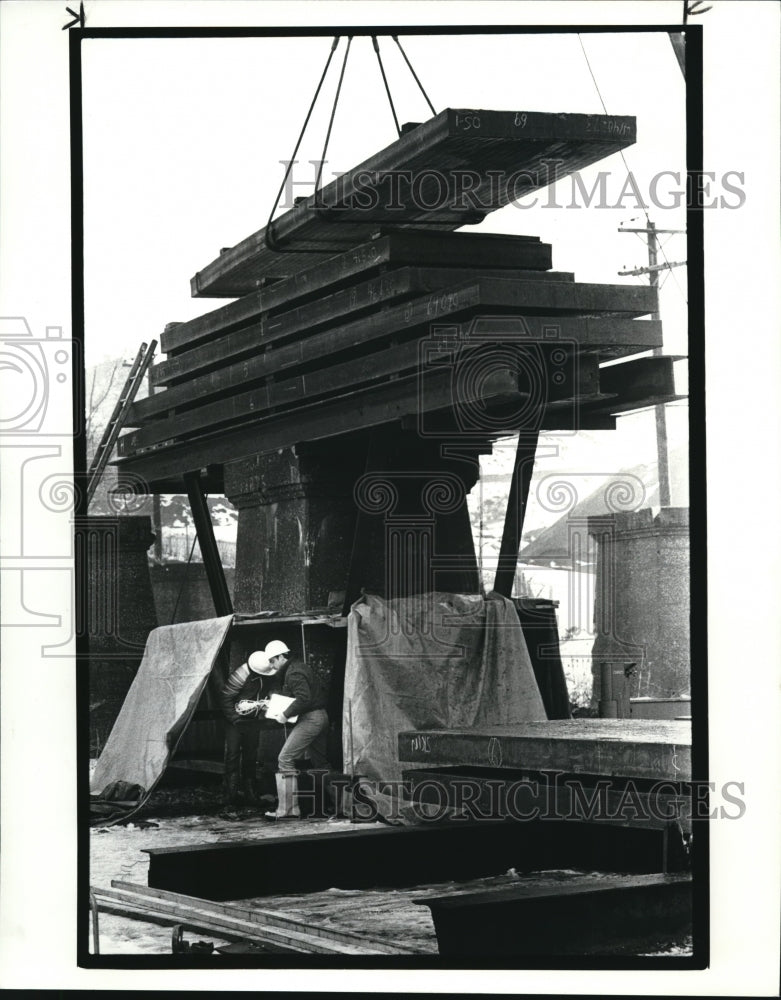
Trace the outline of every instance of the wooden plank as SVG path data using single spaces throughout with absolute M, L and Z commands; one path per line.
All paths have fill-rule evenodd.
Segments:
M 177 906 L 197 908 L 205 912 L 244 920 L 254 925 L 309 935 L 319 938 L 327 943 L 342 944 L 361 949 L 370 949 L 374 952 L 397 954 L 400 949 L 365 935 L 323 924 L 295 919 L 281 912 L 248 905 L 240 902 L 223 902 L 203 899 L 161 889 L 112 879 L 112 887 L 130 894 L 146 904 L 162 902 Z
M 271 382 L 254 390 L 214 401 L 166 419 L 159 420 L 125 436 L 124 454 L 129 454 L 155 443 L 173 438 L 184 438 L 204 428 L 215 428 L 257 416 L 279 407 L 287 408 L 292 404 L 310 402 L 324 395 L 335 395 L 347 388 L 355 387 L 398 373 L 406 374 L 417 368 L 420 357 L 420 346 L 416 340 L 406 344 L 376 353 L 368 358 L 363 358 L 315 371 L 279 382 Z
M 502 255 L 499 248 L 499 240 L 513 241 L 512 262 L 508 259 L 506 265 L 536 271 L 548 271 L 552 266 L 552 247 L 536 238 L 516 235 L 503 237 L 496 234 L 450 233 L 445 229 L 433 227 L 426 232 L 411 226 L 409 230 L 414 236 L 406 263 L 414 264 L 432 264 L 447 265 L 450 258 L 465 267 L 474 264 L 476 246 L 471 248 L 472 254 L 448 253 L 444 259 L 427 259 L 420 249 L 421 237 L 460 236 L 464 239 L 485 241 L 484 253 L 489 253 L 488 261 L 492 267 L 502 267 Z M 271 252 L 264 245 L 258 248 L 267 271 L 270 264 L 274 275 L 271 280 L 278 281 L 290 278 L 300 271 L 314 270 L 327 264 L 336 256 L 348 253 L 359 245 L 364 245 L 385 232 L 400 236 L 405 230 L 381 225 L 352 225 L 343 220 L 329 226 L 331 241 L 327 246 L 296 252 Z M 248 262 L 241 264 L 230 280 L 221 282 L 219 296 L 245 296 L 258 289 L 270 278 L 266 275 L 258 277 L 255 259 L 251 258 Z M 200 289 L 201 274 L 197 274 L 190 282 L 193 296 L 203 295 Z
M 374 339 L 472 312 L 479 307 L 491 311 L 485 320 L 485 329 L 490 331 L 496 312 L 507 313 L 519 318 L 548 317 L 544 339 L 555 338 L 559 318 L 586 312 L 590 319 L 601 312 L 607 318 L 643 316 L 653 306 L 656 296 L 654 288 L 525 282 L 479 278 L 369 314 L 361 319 L 335 326 L 305 339 L 274 347 L 274 367 L 262 363 L 262 372 L 252 371 L 242 379 L 277 373 L 284 365 L 301 364 L 341 351 L 358 348 Z M 261 323 L 235 332 L 156 366 L 153 370 L 153 381 L 157 386 L 178 382 L 198 372 L 222 366 L 226 361 L 246 357 L 256 361 L 258 352 L 281 341 L 287 335 L 282 330 L 270 336 Z M 659 321 L 647 320 L 658 325 L 617 328 L 629 335 L 643 332 L 660 334 Z M 643 350 L 647 338 L 631 347 Z M 521 325 L 515 328 L 519 336 L 527 336 Z M 236 366 L 233 370 L 240 375 L 245 369 Z M 200 396 L 201 385 L 195 390 Z
M 538 770 L 559 770 L 564 772 L 681 781 L 691 778 L 691 728 L 686 722 L 638 720 L 579 719 L 521 723 L 514 726 L 481 727 L 480 731 L 432 730 L 399 733 L 399 761 L 432 764 L 488 766 L 502 768 Z
M 165 913 L 140 904 L 136 905 L 131 900 L 107 895 L 108 890 L 92 887 L 97 900 L 100 912 L 132 919 L 156 925 L 170 927 L 181 925 L 185 930 L 214 937 L 231 942 L 242 942 L 246 940 L 242 933 L 222 927 L 217 930 L 208 920 L 191 916 L 187 917 L 178 916 L 173 913 Z M 294 949 L 283 947 L 280 943 L 263 948 L 260 941 L 254 942 L 255 946 L 267 953 L 278 953 L 301 954 L 301 952 Z
M 275 347 L 272 353 L 257 356 L 259 350 L 283 336 L 279 332 L 275 338 L 265 338 L 259 327 L 255 326 L 242 330 L 172 359 L 171 364 L 176 363 L 176 376 L 167 376 L 163 365 L 156 366 L 153 381 L 157 386 L 179 381 L 195 372 L 215 366 L 228 359 L 250 356 L 252 360 L 225 370 L 231 375 L 231 384 L 236 384 L 237 376 L 242 380 L 277 373 L 284 368 L 319 360 L 339 352 L 359 348 L 371 340 L 424 325 L 442 316 L 450 316 L 477 306 L 480 301 L 480 290 L 476 283 L 453 287 L 371 314 L 363 319 L 345 323 L 309 337 Z
M 637 317 L 655 312 L 658 306 L 658 290 L 652 286 L 642 285 L 620 285 L 577 282 L 569 283 L 511 282 L 505 278 L 480 278 L 480 284 L 487 301 L 495 301 L 504 308 L 522 310 L 525 316 L 528 309 L 531 315 L 540 312 L 560 312 L 584 313 L 590 315 L 627 315 Z
M 540 430 L 615 430 L 617 417 L 605 413 L 595 413 L 582 407 L 564 406 L 560 408 L 556 402 L 549 404 L 542 416 Z M 452 439 L 462 434 L 463 426 L 451 410 L 427 415 L 426 426 L 429 433 L 438 435 L 442 439 Z M 504 417 L 506 422 L 506 426 L 510 426 L 513 420 L 514 412 L 510 405 L 504 407 L 498 404 L 491 407 L 491 421 L 498 421 Z M 417 429 L 420 424 L 420 415 L 416 414 L 402 419 L 401 426 L 404 430 Z M 495 440 L 503 435 L 498 432 L 491 435 Z M 605 399 L 598 393 L 597 400 Z
M 274 312 L 293 303 L 303 303 L 326 291 L 333 292 L 362 276 L 375 275 L 382 269 L 404 266 L 471 267 L 480 266 L 516 269 L 530 268 L 529 260 L 534 260 L 533 271 L 540 279 L 573 280 L 575 275 L 565 272 L 551 272 L 551 246 L 525 237 L 463 232 L 445 233 L 422 230 L 406 229 L 384 234 L 322 261 L 308 263 L 285 279 L 266 282 L 260 289 L 187 322 L 176 324 L 161 335 L 161 350 L 172 354 L 188 343 L 256 320 L 264 312 Z
M 135 892 L 113 888 L 99 890 L 103 897 L 134 905 L 141 898 L 146 909 L 170 917 L 177 923 L 196 921 L 204 929 L 218 936 L 224 931 L 234 934 L 238 939 L 252 941 L 272 947 L 276 950 L 288 953 L 362 955 L 378 953 L 372 948 L 352 943 L 348 944 L 311 933 L 308 928 L 286 928 L 259 923 L 228 912 L 214 912 L 201 900 L 195 899 L 189 904 L 148 897 L 141 897 Z
M 213 914 L 200 908 L 178 907 L 158 901 L 138 903 L 136 895 L 113 889 L 95 890 L 100 910 L 154 923 L 172 926 L 180 924 L 186 929 L 204 933 L 230 941 L 251 941 L 275 953 L 294 954 L 308 954 L 325 951 L 317 948 L 317 941 L 277 932 L 273 929 L 259 929 L 244 921 Z
M 249 433 L 248 454 L 262 453 L 262 449 L 274 450 L 304 441 L 318 440 L 364 427 L 373 426 L 395 420 L 407 414 L 446 407 L 454 403 L 452 372 L 446 371 L 442 373 L 426 374 L 424 387 L 418 374 L 323 401 L 303 406 L 287 413 L 262 417 L 248 426 L 233 428 L 199 439 L 187 446 L 188 457 L 183 471 L 216 461 L 239 457 L 235 449 L 243 449 L 245 436 Z M 497 368 L 491 372 L 491 379 L 480 385 L 470 385 L 456 402 L 466 404 L 479 400 L 484 404 L 496 401 L 520 399 L 515 373 Z M 118 454 L 123 461 L 131 457 L 130 434 L 119 439 Z M 160 442 L 167 450 L 180 442 Z
M 566 316 L 527 316 L 522 318 L 510 316 L 501 321 L 493 320 L 483 326 L 472 325 L 481 338 L 490 335 L 498 342 L 512 337 L 519 342 L 550 343 L 555 336 L 568 347 L 598 352 L 601 359 L 617 351 L 637 352 L 661 343 L 661 324 L 657 321 L 611 318 L 595 319 Z M 200 375 L 137 402 L 132 409 L 129 420 L 133 426 L 143 425 L 173 411 L 203 404 L 215 396 L 223 397 L 271 375 L 278 376 L 282 362 L 296 362 L 300 354 L 295 346 L 291 350 L 261 353 L 242 362 Z M 372 324 L 360 323 L 345 332 L 341 328 L 331 339 L 323 333 L 315 344 L 308 347 L 309 352 L 320 347 L 324 357 L 330 358 L 334 343 L 345 338 L 363 336 L 363 343 L 369 346 L 372 333 L 376 333 L 377 339 L 386 336 L 383 321 L 378 317 Z M 456 334 L 465 340 L 471 336 L 469 324 L 459 323 Z M 413 323 L 425 311 L 422 307 L 418 312 L 409 314 L 408 323 Z M 214 359 L 219 354 L 214 348 Z M 489 304 L 486 309 L 495 309 Z
M 446 269 L 424 271 L 405 267 L 285 312 L 261 317 L 259 321 L 236 332 L 211 339 L 208 345 L 182 352 L 155 367 L 155 382 L 160 385 L 173 383 L 190 372 L 255 352 L 259 345 L 268 345 L 303 332 L 309 335 L 322 327 L 347 316 L 353 319 L 370 309 L 400 298 L 405 298 L 447 285 L 450 272 Z M 458 270 L 465 280 L 474 275 L 462 270 Z M 449 284 L 459 281 L 458 274 Z
M 474 272 L 468 282 L 439 289 L 425 296 L 365 315 L 322 332 L 318 343 L 338 345 L 344 338 L 350 338 L 348 346 L 355 347 L 374 336 L 389 333 L 469 309 L 472 297 L 487 309 L 509 311 L 525 316 L 588 313 L 591 317 L 598 314 L 640 316 L 652 311 L 656 304 L 656 289 L 646 286 L 616 286 L 595 284 L 516 281 L 488 278 Z M 319 319 L 310 319 L 312 314 L 318 315 L 318 303 L 302 310 L 303 316 L 297 311 L 258 323 L 206 343 L 155 366 L 151 377 L 156 386 L 175 384 L 196 373 L 223 366 L 226 362 L 256 355 L 258 351 L 323 325 Z M 307 346 L 315 342 L 314 336 L 307 336 Z M 361 331 L 368 331 L 362 339 Z
M 264 275 L 285 276 L 295 272 L 318 254 L 323 258 L 364 240 L 377 225 L 433 225 L 442 229 L 455 229 L 523 196 L 633 143 L 636 135 L 634 118 L 525 112 L 448 109 L 402 135 L 399 139 L 279 217 L 271 224 L 225 252 L 192 279 L 193 295 L 240 295 L 253 291 Z M 470 177 L 469 191 L 464 191 L 466 174 Z
M 461 422 L 453 416 L 452 375 L 447 372 L 427 380 L 425 396 L 420 395 L 418 377 L 403 379 L 293 411 L 288 414 L 273 416 L 185 442 L 171 440 L 136 454 L 125 453 L 122 437 L 118 443 L 118 456 L 114 463 L 144 478 L 151 492 L 181 492 L 180 478 L 187 470 L 219 465 L 229 458 L 234 460 L 256 454 L 264 454 L 305 441 L 317 440 L 349 433 L 357 428 L 366 428 L 409 418 L 419 427 L 421 412 L 444 411 L 426 419 L 427 433 L 436 434 L 441 427 L 448 436 L 450 427 L 462 428 Z M 506 385 L 482 386 L 481 406 L 501 415 L 503 404 L 508 403 L 505 422 L 493 421 L 490 435 L 500 437 L 518 429 L 517 404 L 521 397 L 517 389 Z M 616 421 L 611 415 L 547 410 L 541 416 L 541 427 L 554 429 L 613 429 Z
M 123 437 L 124 455 L 165 440 L 188 437 L 205 428 L 211 429 L 259 416 L 267 412 L 310 403 L 319 397 L 336 395 L 346 389 L 354 389 L 367 383 L 416 372 L 424 379 L 424 365 L 437 366 L 437 357 L 452 370 L 455 385 L 459 376 L 451 349 L 438 350 L 425 341 L 413 340 L 361 358 L 313 371 L 279 382 L 272 381 L 253 390 L 208 402 L 165 419 L 161 419 Z M 544 385 L 529 386 L 528 395 L 553 406 L 574 405 L 579 390 L 593 392 L 595 400 L 604 401 L 610 398 L 598 392 L 599 371 L 596 357 L 585 356 L 564 366 L 549 365 L 541 374 L 548 377 Z M 495 351 L 494 342 L 488 345 L 479 343 L 461 353 L 457 365 L 475 368 L 486 359 L 486 353 Z M 518 345 L 519 369 L 524 370 L 523 355 L 527 349 Z M 548 347 L 542 340 L 542 350 L 549 355 L 560 348 Z M 203 392 L 199 399 L 208 398 Z M 489 356 L 488 365 L 494 364 Z
M 574 281 L 574 275 L 561 272 L 536 272 L 508 267 L 500 267 L 397 267 L 367 281 L 350 285 L 338 291 L 294 306 L 283 311 L 258 311 L 252 315 L 253 323 L 228 324 L 227 328 L 218 327 L 184 339 L 180 328 L 187 324 L 173 324 L 169 333 L 177 334 L 173 350 L 169 351 L 169 361 L 194 348 L 241 327 L 251 326 L 266 340 L 277 334 L 288 336 L 303 331 L 309 333 L 336 320 L 356 316 L 381 304 L 484 277 L 505 278 L 509 280 L 555 281 L 565 283 Z

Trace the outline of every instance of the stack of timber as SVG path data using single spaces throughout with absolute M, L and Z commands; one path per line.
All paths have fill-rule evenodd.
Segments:
M 118 462 L 159 492 L 178 491 L 185 472 L 211 468 L 210 491 L 219 491 L 222 462 L 396 422 L 445 436 L 478 429 L 489 439 L 527 429 L 612 428 L 616 413 L 674 399 L 673 357 L 631 358 L 662 345 L 661 323 L 645 317 L 657 310 L 657 291 L 651 287 L 578 283 L 572 274 L 552 271 L 551 247 L 534 237 L 447 232 L 464 222 L 462 214 L 416 210 L 411 193 L 403 225 L 389 225 L 354 199 L 336 224 L 309 202 L 280 217 L 269 242 L 264 230 L 220 257 L 194 281 L 198 294 L 239 294 L 243 297 L 186 323 L 169 324 L 160 340 L 168 359 L 151 370 L 157 393 L 133 405 L 126 424 L 137 429 L 119 439 Z M 525 127 L 508 112 L 475 112 L 481 122 L 465 132 L 463 113 L 448 111 L 407 134 L 377 157 L 377 163 L 401 164 L 413 171 L 468 169 L 492 184 L 476 188 L 495 209 L 520 193 L 496 182 L 510 166 L 538 179 L 539 157 L 554 156 L 570 171 L 634 141 L 634 120 L 577 115 L 528 115 Z M 320 251 L 309 253 L 311 236 L 325 231 Z M 348 187 L 366 176 L 366 166 L 348 174 Z M 333 185 L 317 194 L 327 205 Z M 332 238 L 332 229 L 344 234 L 344 243 Z M 623 360 L 619 366 L 603 368 L 605 361 Z
M 446 109 L 425 123 L 406 128 L 399 139 L 291 209 L 273 223 L 228 250 L 192 278 L 192 295 L 224 297 L 243 295 L 257 288 L 264 277 L 285 277 L 310 264 L 365 241 L 380 224 L 397 228 L 425 226 L 444 231 L 480 221 L 489 213 L 636 142 L 635 118 L 558 113 Z

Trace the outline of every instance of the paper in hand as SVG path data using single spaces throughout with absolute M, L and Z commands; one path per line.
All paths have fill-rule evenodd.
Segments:
M 272 717 L 277 714 L 281 714 L 293 703 L 295 699 L 276 693 L 269 695 L 266 713 L 268 717 Z M 286 721 L 293 723 L 297 721 L 298 716 L 293 716 Z

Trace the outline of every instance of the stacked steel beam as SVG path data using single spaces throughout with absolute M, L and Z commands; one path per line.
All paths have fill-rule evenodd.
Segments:
M 193 296 L 242 296 L 258 287 L 263 277 L 281 277 L 366 241 L 379 225 L 449 230 L 480 221 L 485 215 L 634 143 L 636 136 L 635 118 L 569 114 L 447 109 L 425 123 L 406 129 L 398 140 L 300 203 L 268 226 L 226 251 L 192 279 Z
M 453 232 L 477 206 L 482 214 L 550 181 L 550 158 L 558 178 L 634 142 L 634 120 L 594 116 L 448 110 L 403 135 L 395 144 L 221 256 L 193 279 L 194 294 L 243 296 L 187 323 L 171 324 L 160 338 L 168 359 L 153 369 L 153 381 L 162 390 L 133 406 L 128 423 L 137 429 L 119 439 L 119 462 L 160 489 L 173 488 L 186 471 L 396 421 L 418 422 L 423 433 L 470 430 L 470 419 L 489 438 L 517 430 L 614 426 L 614 414 L 674 397 L 671 358 L 631 359 L 616 367 L 600 368 L 605 361 L 626 358 L 663 345 L 660 322 L 641 318 L 657 311 L 656 290 L 650 287 L 578 283 L 572 274 L 551 271 L 551 247 L 534 237 Z M 394 217 L 378 196 L 390 170 L 412 179 Z M 462 178 L 471 177 L 468 200 Z M 412 198 L 412 186 L 425 174 Z

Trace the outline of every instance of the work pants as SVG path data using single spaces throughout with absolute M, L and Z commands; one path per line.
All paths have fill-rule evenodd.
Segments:
M 278 768 L 280 773 L 296 773 L 295 760 L 306 755 L 311 761 L 315 769 L 330 769 L 326 754 L 329 723 L 327 712 L 323 709 L 315 709 L 300 716 L 298 721 L 292 728 L 278 757 Z
M 233 775 L 244 780 L 255 778 L 259 744 L 260 720 L 256 719 L 247 719 L 237 723 L 226 722 L 224 765 L 224 769 L 226 781 Z

